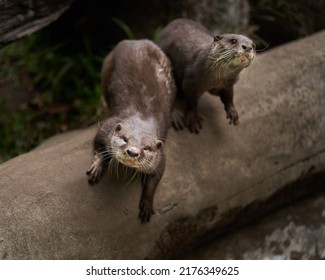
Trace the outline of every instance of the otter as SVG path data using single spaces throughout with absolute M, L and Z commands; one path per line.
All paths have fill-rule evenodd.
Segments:
M 93 142 L 94 150 L 93 161 L 88 171 L 88 183 L 93 184 L 99 182 L 108 167 L 112 164 L 118 164 L 132 169 L 141 174 L 142 191 L 139 206 L 140 210 L 139 217 L 143 223 L 149 222 L 153 212 L 153 201 L 156 188 L 162 177 L 165 169 L 165 156 L 163 151 L 168 129 L 171 125 L 172 108 L 176 92 L 176 88 L 171 71 L 171 63 L 161 49 L 149 40 L 124 40 L 117 44 L 104 60 L 101 73 L 101 81 L 105 98 L 109 111 L 108 119 L 101 124 Z
M 225 34 L 213 36 L 207 29 L 198 23 L 188 19 L 176 19 L 167 25 L 162 31 L 157 43 L 169 58 L 172 63 L 174 76 L 177 88 L 177 105 L 173 112 L 173 126 L 177 130 L 187 126 L 191 132 L 199 133 L 199 131 L 202 127 L 202 118 L 198 112 L 198 102 L 203 93 L 207 91 L 214 95 L 219 96 L 224 105 L 229 123 L 235 125 L 239 124 L 239 117 L 233 101 L 233 87 L 239 77 L 239 73 L 245 68 L 249 66 L 256 56 L 255 45 L 252 40 L 242 35 L 234 34 Z

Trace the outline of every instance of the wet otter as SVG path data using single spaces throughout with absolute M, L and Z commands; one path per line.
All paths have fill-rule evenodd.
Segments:
M 163 152 L 163 145 L 167 135 L 167 131 L 171 124 L 171 115 L 172 107 L 176 93 L 176 89 L 172 75 L 170 61 L 156 45 L 147 40 L 124 40 L 117 45 L 104 61 L 101 74 L 101 79 L 105 97 L 109 110 L 109 117 L 100 127 L 94 139 L 94 158 L 91 166 L 87 172 L 89 184 L 93 184 L 98 182 L 110 164 L 121 164 L 143 174 L 142 179 L 142 192 L 139 206 L 140 210 L 139 216 L 142 222 L 148 222 L 153 212 L 153 201 L 156 188 L 164 172 L 165 166 L 165 156 Z
M 234 34 L 225 34 L 214 36 L 204 27 L 193 21 L 186 19 L 178 19 L 173 21 L 165 27 L 161 33 L 157 43 L 166 54 L 172 62 L 178 93 L 177 100 L 179 105 L 183 101 L 185 108 L 176 108 L 173 112 L 173 126 L 177 129 L 181 129 L 185 126 L 188 126 L 191 132 L 198 133 L 202 127 L 201 123 L 202 119 L 198 113 L 198 103 L 199 99 L 205 91 L 209 91 L 211 94 L 220 96 L 225 108 L 230 124 L 238 125 L 239 121 L 238 114 L 233 101 L 233 86 L 236 82 L 242 69 L 249 66 L 256 56 L 255 45 L 252 40 L 242 35 Z M 185 111 L 185 122 L 183 116 Z

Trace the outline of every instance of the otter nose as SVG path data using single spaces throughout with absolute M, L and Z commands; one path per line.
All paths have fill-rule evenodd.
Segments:
M 251 46 L 243 45 L 242 46 L 242 47 L 244 50 L 248 52 L 252 50 L 252 47 Z
M 139 156 L 139 153 L 137 151 L 130 149 L 129 150 L 128 148 L 127 153 L 130 157 L 135 157 Z

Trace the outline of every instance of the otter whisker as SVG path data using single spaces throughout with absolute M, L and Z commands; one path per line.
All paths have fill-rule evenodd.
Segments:
M 150 173 L 151 169 L 151 164 L 152 164 L 149 160 L 145 159 L 142 159 L 140 163 L 141 169 L 143 169 L 146 173 Z
M 118 183 L 119 181 L 119 163 L 117 159 L 116 158 L 116 157 L 113 158 L 114 166 L 113 164 L 114 169 L 115 169 L 113 174 L 115 174 L 115 178 L 116 176 Z
M 115 159 L 116 158 L 112 157 L 112 160 L 109 161 L 108 166 L 108 173 L 113 174 L 113 171 L 116 164 Z
M 105 147 L 101 148 L 100 148 L 95 152 L 100 155 L 107 154 L 113 154 L 113 151 L 109 150 Z
M 217 68 L 221 68 L 225 61 L 229 61 L 229 60 L 233 59 L 235 52 L 231 50 L 228 50 L 224 52 L 219 55 L 221 56 L 211 55 L 208 57 L 213 61 L 210 67 L 211 70 L 215 70 Z
M 168 138 L 165 138 L 161 137 L 160 139 L 161 141 L 170 143 L 174 145 L 176 145 L 176 142 L 173 141 Z
M 261 52 L 269 48 L 270 44 L 271 43 L 267 43 L 267 45 L 263 48 L 258 50 L 257 48 L 256 51 L 257 52 Z
M 134 182 L 135 180 L 135 183 L 138 176 L 139 171 L 138 173 L 138 171 L 134 169 L 133 171 L 132 169 L 133 174 L 131 178 L 128 180 L 127 185 L 130 186 L 132 182 Z
M 111 133 L 111 129 L 110 131 L 106 131 L 102 126 L 100 123 L 101 122 L 98 122 L 98 126 L 100 130 L 107 134 Z
M 101 147 L 97 149 L 96 148 L 96 152 L 104 150 L 107 150 L 107 148 L 108 147 L 104 146 L 102 147 Z
M 145 163 L 141 166 L 146 169 L 147 173 L 151 173 L 154 172 L 158 175 L 156 171 L 156 166 L 154 166 L 152 162 L 146 159 L 143 159 L 143 163 Z

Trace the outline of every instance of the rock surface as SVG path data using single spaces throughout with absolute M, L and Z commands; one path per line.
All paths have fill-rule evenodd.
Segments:
M 54 137 L 35 150 L 4 163 L 0 167 L 0 259 L 114 259 L 171 258 L 178 257 L 203 240 L 226 232 L 282 205 L 325 186 L 325 121 L 324 104 L 325 82 L 323 76 L 325 69 L 325 31 L 310 37 L 281 47 L 263 54 L 242 76 L 235 89 L 235 99 L 240 116 L 240 126 L 232 127 L 227 124 L 221 102 L 212 96 L 204 95 L 199 109 L 205 118 L 203 131 L 198 135 L 193 135 L 186 131 L 177 132 L 170 130 L 167 148 L 167 168 L 156 194 L 155 201 L 156 213 L 149 224 L 142 225 L 137 218 L 140 192 L 139 184 L 106 177 L 96 187 L 87 186 L 85 171 L 91 163 L 91 142 L 96 131 L 95 127 Z

